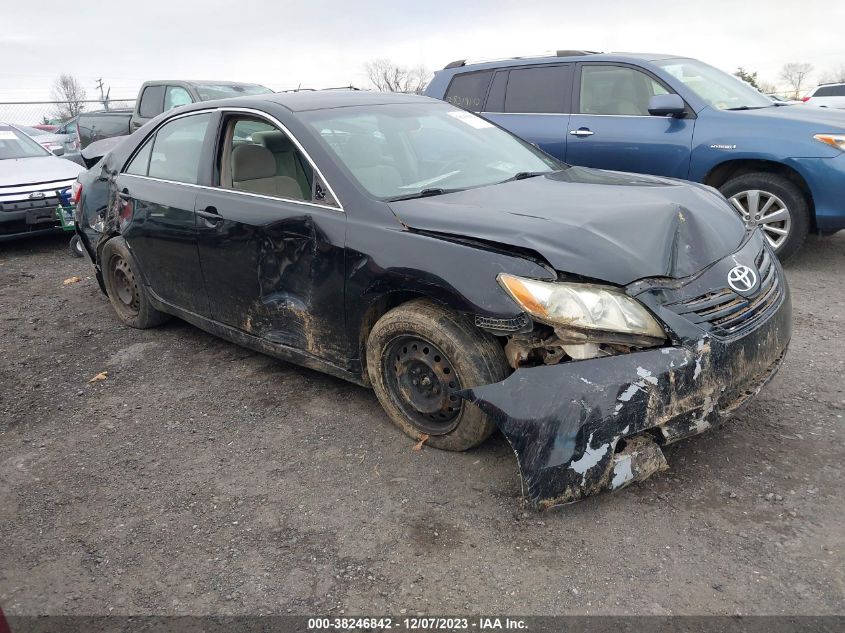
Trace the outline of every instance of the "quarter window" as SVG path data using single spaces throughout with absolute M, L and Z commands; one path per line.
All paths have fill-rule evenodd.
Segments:
M 524 68 L 514 68 L 510 70 L 504 104 L 504 111 L 508 113 L 568 113 L 567 98 L 569 92 L 571 65 L 555 65 L 551 66 Z
M 482 109 L 488 86 L 492 77 L 493 71 L 465 73 L 456 75 L 452 80 L 446 92 L 445 100 L 455 106 L 477 112 Z
M 152 139 L 149 139 L 135 156 L 127 167 L 125 172 L 129 174 L 144 176 L 148 175 L 148 170 L 152 146 Z
M 245 117 L 231 117 L 225 126 L 219 172 L 220 176 L 219 187 L 292 200 L 311 201 L 314 176 L 311 166 L 287 134 L 268 122 L 260 119 Z
M 165 124 L 157 131 L 152 143 L 152 148 L 147 175 L 157 178 L 193 184 L 197 183 L 203 143 L 211 113 L 180 117 Z
M 649 116 L 648 107 L 650 98 L 656 95 L 667 94 L 667 90 L 659 83 L 644 73 L 633 68 L 618 66 L 584 65 L 581 70 L 580 113 L 602 115 L 634 115 Z

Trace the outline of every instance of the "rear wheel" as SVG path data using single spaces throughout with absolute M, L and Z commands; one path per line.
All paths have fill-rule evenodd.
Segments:
M 117 237 L 108 241 L 103 248 L 101 258 L 104 282 L 109 299 L 118 317 L 124 324 L 140 329 L 155 327 L 169 319 L 169 315 L 159 311 L 152 306 L 148 293 L 136 274 L 135 261 L 122 237 Z
M 771 173 L 760 172 L 746 174 L 728 180 L 720 189 L 749 228 L 760 227 L 766 239 L 782 261 L 793 255 L 800 249 L 808 234 L 810 225 L 809 206 L 803 193 L 798 186 L 785 177 Z
M 499 381 L 507 377 L 508 367 L 502 348 L 491 335 L 484 333 L 464 318 L 429 300 L 415 300 L 390 311 L 375 324 L 367 343 L 368 374 L 379 401 L 394 423 L 408 435 L 418 440 L 427 435 L 426 444 L 440 449 L 458 451 L 466 450 L 483 442 L 495 429 L 495 423 L 478 408 L 454 394 L 461 389 Z

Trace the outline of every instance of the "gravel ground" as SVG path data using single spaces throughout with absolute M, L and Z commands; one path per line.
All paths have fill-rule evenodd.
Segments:
M 782 372 L 747 409 L 725 426 L 667 449 L 670 471 L 632 487 L 543 514 L 523 511 L 515 459 L 500 435 L 464 455 L 412 449 L 412 442 L 391 426 L 371 391 L 239 348 L 178 321 L 148 332 L 121 327 L 98 288 L 89 261 L 70 257 L 64 237 L 0 244 L 0 603 L 8 614 L 351 614 L 355 613 L 684 614 L 833 614 L 845 611 L 845 493 L 843 489 L 845 374 L 845 233 L 822 240 L 812 239 L 786 269 L 794 293 L 795 334 Z M 109 372 L 106 380 L 88 383 L 98 372 Z M 83 281 L 63 285 L 74 274 Z

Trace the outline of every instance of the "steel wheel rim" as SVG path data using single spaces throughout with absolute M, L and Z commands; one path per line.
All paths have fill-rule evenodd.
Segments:
M 134 274 L 125 259 L 121 257 L 116 257 L 112 263 L 112 282 L 116 297 L 120 305 L 123 310 L 134 315 L 139 312 L 140 300 L 137 285 Z
M 74 242 L 73 247 L 75 251 L 81 255 L 84 255 L 84 250 L 80 239 L 78 237 Z
M 788 237 L 791 227 L 791 217 L 789 209 L 782 199 L 770 192 L 759 190 L 746 190 L 733 195 L 729 200 L 748 228 L 760 227 L 768 243 L 775 249 L 781 247 Z
M 452 431 L 458 424 L 463 402 L 453 393 L 461 388 L 460 379 L 452 364 L 439 348 L 421 337 L 409 335 L 397 338 L 388 345 L 388 351 L 383 360 L 383 369 L 388 389 L 397 405 L 419 431 L 432 435 L 441 435 Z

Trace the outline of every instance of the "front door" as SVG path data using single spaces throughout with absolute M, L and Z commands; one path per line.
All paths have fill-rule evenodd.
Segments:
M 155 295 L 171 305 L 205 316 L 210 313 L 200 267 L 195 214 L 198 174 L 206 135 L 212 115 L 207 113 L 176 117 L 162 126 L 139 149 L 115 182 L 122 207 L 119 216 L 126 221 L 122 234 Z
M 576 89 L 573 98 L 573 113 L 570 117 L 565 161 L 571 164 L 612 170 L 636 172 L 682 178 L 688 178 L 693 131 L 695 120 L 691 108 L 684 118 L 648 115 L 648 104 L 651 96 L 672 92 L 669 88 L 652 76 L 632 66 L 588 63 L 579 65 L 579 77 L 575 83 Z
M 348 356 L 343 328 L 339 328 L 344 310 L 344 252 L 346 217 L 340 207 L 322 197 L 319 173 L 282 128 L 264 117 L 225 111 L 218 140 L 215 187 L 200 191 L 196 200 L 200 257 L 213 319 L 271 342 L 304 351 L 332 363 L 343 364 Z

